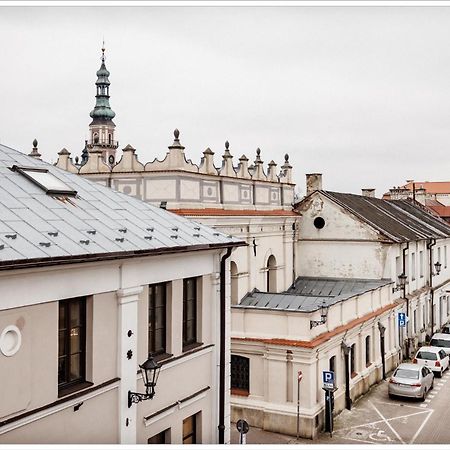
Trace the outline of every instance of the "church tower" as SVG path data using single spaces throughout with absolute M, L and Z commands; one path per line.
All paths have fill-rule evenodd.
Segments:
M 111 120 L 115 117 L 115 113 L 111 108 L 109 102 L 109 90 L 110 82 L 108 78 L 110 74 L 105 65 L 105 49 L 103 45 L 102 51 L 101 64 L 100 69 L 96 72 L 97 77 L 96 86 L 96 103 L 94 109 L 89 113 L 92 120 L 89 126 L 90 134 L 90 138 L 88 141 L 87 146 L 89 153 L 94 153 L 101 152 L 105 162 L 112 166 L 115 162 L 116 154 L 116 150 L 118 147 L 118 142 L 114 140 L 115 123 Z

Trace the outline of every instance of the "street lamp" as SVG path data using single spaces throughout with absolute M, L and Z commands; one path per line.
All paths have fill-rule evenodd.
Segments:
M 155 388 L 159 375 L 161 365 L 155 361 L 151 354 L 150 354 L 148 359 L 141 365 L 139 365 L 143 378 L 144 385 L 146 389 L 146 393 L 140 393 L 128 391 L 128 407 L 130 408 L 133 403 L 138 403 L 141 401 L 154 398 L 155 392 Z
M 311 329 L 316 326 L 326 323 L 327 320 L 328 310 L 329 307 L 324 299 L 322 302 L 320 310 L 321 310 L 321 320 L 319 321 L 315 321 L 311 320 L 310 323 L 310 329 Z
M 438 261 L 434 264 L 436 271 L 436 275 L 440 275 L 439 274 L 441 270 L 442 264 Z
M 393 292 L 395 292 L 399 290 L 402 290 L 403 292 L 403 297 L 405 297 L 405 289 L 407 277 L 407 275 L 403 273 L 402 272 L 399 276 L 398 274 L 398 281 L 397 285 L 393 288 Z

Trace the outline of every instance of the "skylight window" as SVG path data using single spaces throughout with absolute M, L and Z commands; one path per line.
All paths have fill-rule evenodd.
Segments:
M 48 194 L 52 194 L 69 195 L 74 196 L 78 193 L 56 177 L 46 169 L 42 168 L 28 167 L 21 167 L 14 165 L 11 169 L 18 172 L 24 176 L 42 189 Z

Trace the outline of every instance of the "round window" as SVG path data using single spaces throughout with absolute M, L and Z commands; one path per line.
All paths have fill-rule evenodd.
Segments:
M 5 328 L 0 335 L 0 351 L 6 356 L 13 356 L 20 349 L 21 343 L 21 333 L 19 329 L 14 325 L 10 325 Z
M 314 220 L 314 226 L 318 229 L 322 229 L 325 225 L 325 220 L 321 217 L 316 217 Z

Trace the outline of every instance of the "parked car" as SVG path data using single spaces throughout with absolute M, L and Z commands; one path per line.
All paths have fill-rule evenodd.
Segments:
M 448 355 L 450 355 L 450 334 L 442 333 L 435 333 L 432 337 L 430 342 L 430 346 L 442 348 L 446 353 Z
M 427 367 L 431 370 L 438 376 L 442 376 L 442 373 L 448 368 L 449 364 L 449 357 L 442 348 L 436 347 L 427 346 L 423 346 L 418 350 L 414 359 L 413 358 L 413 363 Z
M 446 334 L 450 334 L 450 324 L 445 324 L 442 328 L 442 329 L 441 333 Z
M 397 367 L 389 381 L 388 388 L 388 394 L 390 398 L 397 396 L 417 398 L 424 400 L 427 392 L 433 389 L 434 375 L 432 371 L 428 367 L 416 364 L 408 363 L 402 363 Z

